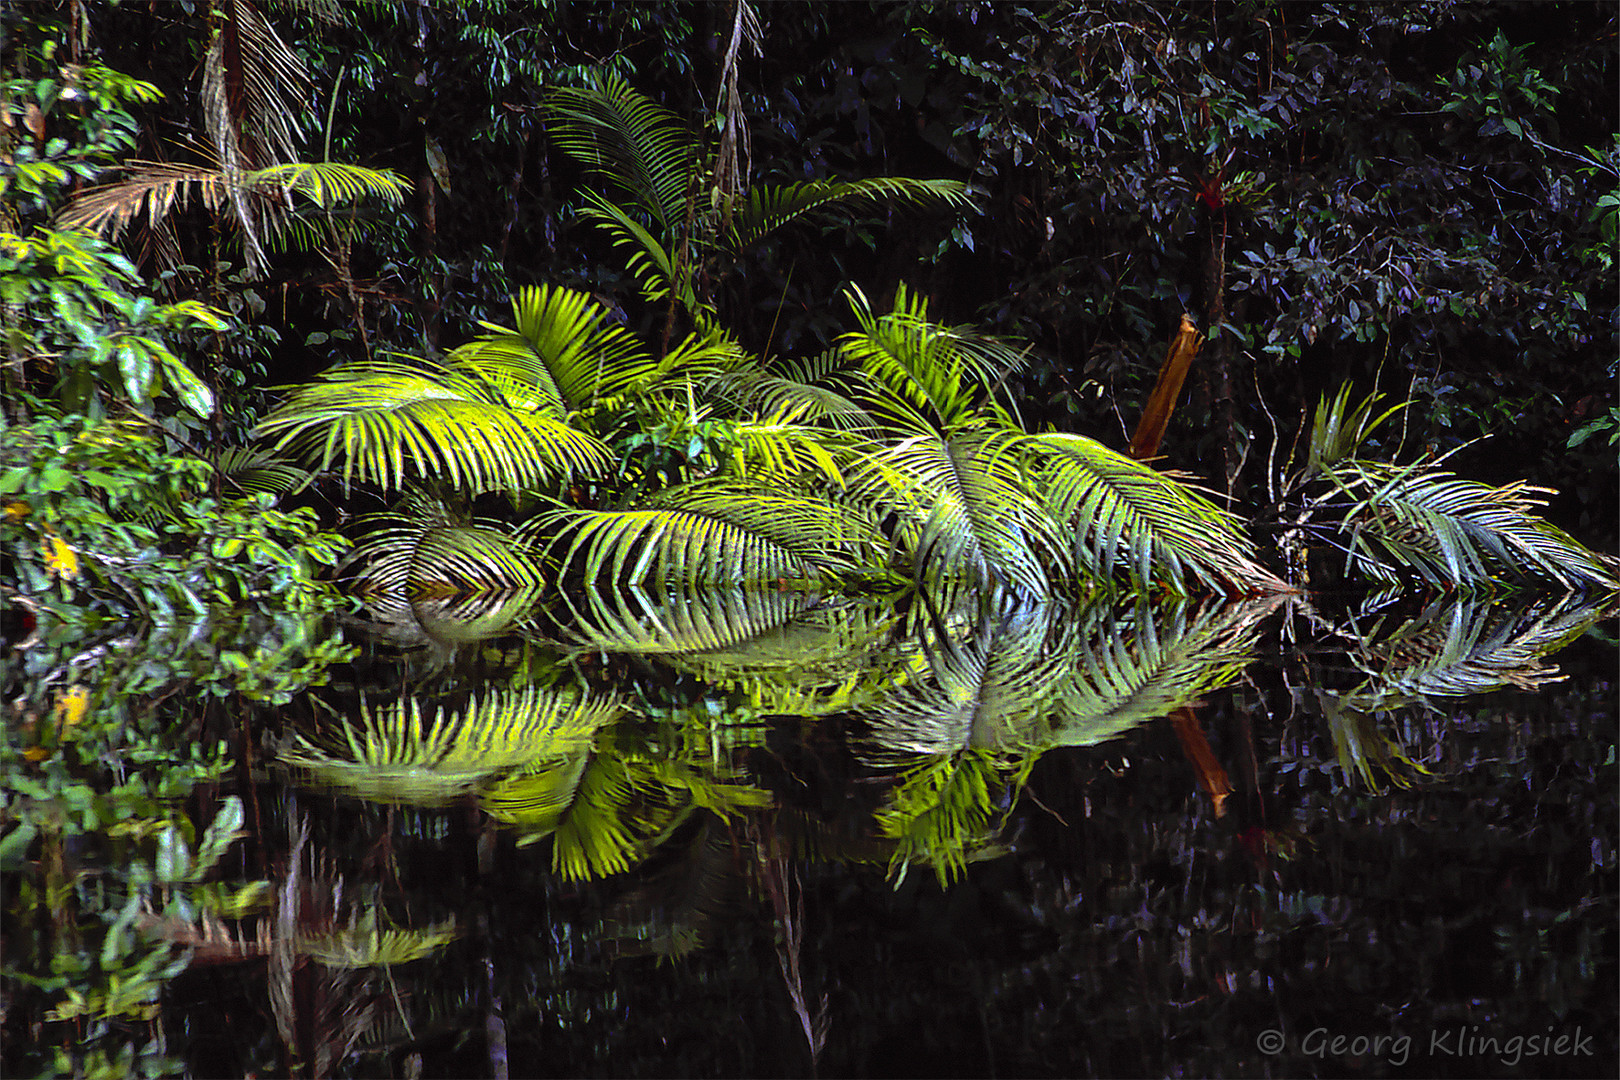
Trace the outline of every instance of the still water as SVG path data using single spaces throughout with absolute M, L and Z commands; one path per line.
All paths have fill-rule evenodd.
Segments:
M 195 820 L 236 825 L 189 838 L 196 874 L 170 869 L 128 925 L 189 963 L 165 983 L 147 1025 L 189 1075 L 428 1076 L 1613 1076 L 1617 1066 L 1616 694 L 1613 609 L 1578 597 L 1475 599 L 1353 596 L 1218 606 L 1136 600 L 1074 608 L 978 600 L 902 609 L 782 591 L 666 606 L 638 597 L 642 619 L 604 626 L 512 624 L 530 600 L 380 602 L 341 629 L 354 653 L 290 699 L 252 706 L 239 695 L 163 706 L 199 742 L 226 741 L 230 762 L 194 791 Z

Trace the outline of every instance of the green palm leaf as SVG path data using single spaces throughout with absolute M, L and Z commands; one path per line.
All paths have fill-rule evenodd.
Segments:
M 834 595 L 734 644 L 670 656 L 666 662 L 697 675 L 718 688 L 736 692 L 755 713 L 808 716 L 853 711 L 890 694 L 914 673 L 907 665 L 915 659 L 915 672 L 927 672 L 927 662 L 916 648 L 896 649 L 891 644 L 900 617 L 889 602 Z
M 701 324 L 712 324 L 715 313 L 713 306 L 700 300 L 693 284 L 690 259 L 682 260 L 678 249 L 674 252 L 627 212 L 594 192 L 585 195 L 588 205 L 579 212 L 608 234 L 615 248 L 627 251 L 625 265 L 641 287 L 643 297 L 652 303 L 667 300 L 673 290 L 679 303 Z
M 671 793 L 654 782 L 645 763 L 610 751 L 597 752 L 581 778 L 572 802 L 553 833 L 553 868 L 566 879 L 581 880 L 627 872 L 656 846 L 656 838 L 678 819 L 689 815 L 692 808 L 668 797 Z
M 1398 568 L 1408 568 L 1433 585 L 1448 586 L 1485 584 L 1499 575 L 1511 578 L 1544 577 L 1568 587 L 1620 588 L 1620 580 L 1601 559 L 1532 511 L 1545 502 L 1528 494 L 1542 490 L 1519 482 L 1495 488 L 1419 464 L 1403 468 L 1350 460 L 1329 471 L 1332 479 L 1358 500 L 1344 520 L 1350 535 L 1352 567 L 1383 579 L 1396 577 Z
M 624 511 L 559 511 L 540 517 L 525 530 L 536 535 L 551 535 L 544 550 L 561 568 L 565 581 L 581 580 L 594 587 L 646 586 L 656 595 L 708 586 L 726 587 L 820 580 L 811 548 L 796 549 L 712 514 L 678 509 L 651 509 Z
M 366 800 L 431 807 L 446 805 L 482 788 L 492 780 L 531 763 L 588 748 L 597 729 L 626 711 L 617 698 L 533 686 L 520 689 L 499 689 L 471 699 L 463 710 L 437 708 L 427 719 L 424 703 L 407 697 L 374 710 L 363 705 L 357 724 L 346 719 L 321 739 L 295 734 L 293 747 L 281 755 L 282 762 L 301 770 L 317 782 Z
M 793 493 L 785 484 L 744 477 L 735 477 L 664 491 L 648 501 L 647 508 L 683 511 L 716 519 L 765 540 L 823 570 L 836 573 L 881 569 L 888 542 L 870 515 L 849 501 Z M 831 469 L 834 481 L 840 478 L 831 455 L 823 448 L 818 456 L 807 449 L 815 434 L 802 429 L 787 434 L 739 425 L 746 436 L 772 437 L 777 441 L 757 453 L 780 464 L 768 471 L 779 477 L 792 476 L 792 456 L 799 451 L 811 456 L 811 466 Z
M 524 769 L 493 784 L 480 798 L 480 805 L 493 819 L 514 827 L 519 834 L 518 845 L 523 846 L 537 841 L 552 833 L 567 811 L 592 760 L 590 748 L 584 748 L 571 753 L 528 765 Z
M 982 419 L 980 401 L 990 397 L 990 389 L 1009 371 L 1022 366 L 1022 355 L 997 340 L 964 329 L 945 327 L 928 321 L 926 299 L 913 296 L 902 286 L 897 290 L 893 312 L 875 316 L 864 296 L 855 289 L 850 300 L 861 329 L 839 338 L 839 350 L 862 367 L 872 381 L 889 391 L 871 403 L 905 430 L 947 429 Z M 991 416 L 1000 419 L 999 410 L 991 410 Z
M 1369 678 L 1345 698 L 1360 711 L 1386 710 L 1436 697 L 1463 696 L 1484 693 L 1508 685 L 1529 690 L 1566 677 L 1541 660 L 1598 621 L 1613 614 L 1614 603 L 1597 602 L 1573 593 L 1555 597 L 1543 597 L 1525 606 L 1505 607 L 1490 600 L 1447 596 L 1435 600 L 1425 610 L 1389 629 L 1382 624 L 1356 627 L 1351 658 Z
M 1073 536 L 1072 553 L 1076 564 L 1104 580 L 1123 570 L 1139 585 L 1158 580 L 1180 588 L 1187 574 L 1215 588 L 1271 591 L 1285 586 L 1253 561 L 1253 548 L 1235 519 L 1185 486 L 1084 436 L 1059 433 L 1033 437 L 1027 443 L 1038 489 L 1053 518 L 1066 526 Z
M 476 366 L 451 367 L 418 360 L 381 359 L 351 363 L 325 373 L 318 382 L 299 388 L 258 426 L 257 437 L 274 440 L 273 449 L 295 454 L 325 471 L 341 456 L 345 485 L 356 477 L 389 488 L 402 487 L 408 474 L 441 477 L 472 492 L 525 490 L 555 478 L 602 473 L 612 459 L 606 447 L 591 435 L 545 413 L 530 400 L 513 400 Z M 513 371 L 508 378 L 539 394 L 539 387 Z
M 897 842 L 889 865 L 897 886 L 913 862 L 933 866 L 942 887 L 964 872 L 966 864 L 981 850 L 994 849 L 1005 815 L 997 807 L 1012 770 L 995 753 L 975 749 L 937 756 L 910 769 L 875 818 L 881 834 Z
M 1070 657 L 1069 674 L 1055 693 L 1061 704 L 1052 715 L 1045 745 L 1092 745 L 1115 737 L 1131 728 L 1168 715 L 1171 711 L 1236 680 L 1250 659 L 1261 619 L 1275 607 L 1275 600 L 1192 611 L 1182 602 L 1155 608 L 1141 605 L 1127 618 L 1119 618 L 1102 606 L 1093 607 L 1078 623 L 1069 622 L 1072 639 L 1052 648 Z
M 350 969 L 372 967 L 392 967 L 429 956 L 457 937 L 454 920 L 420 928 L 381 928 L 376 908 L 368 907 L 357 911 L 346 925 L 322 934 L 300 935 L 293 944 L 294 951 L 328 968 Z
M 658 372 L 659 366 L 627 329 L 612 322 L 606 310 L 587 293 L 560 287 L 525 287 L 512 299 L 516 331 L 485 323 L 490 333 L 452 352 L 450 363 L 473 369 L 497 383 L 505 393 L 529 391 L 529 399 L 507 398 L 515 405 L 540 408 L 554 401 L 565 413 L 594 405 L 598 399 L 620 394 Z
M 216 466 L 229 488 L 249 497 L 258 494 L 286 495 L 299 493 L 315 479 L 315 474 L 268 453 L 249 447 L 230 447 L 221 451 Z
M 254 170 L 243 175 L 240 182 L 246 189 L 292 192 L 304 195 L 323 209 L 330 209 L 341 204 L 356 202 L 368 197 L 377 197 L 392 205 L 400 204 L 411 189 L 410 181 L 391 170 L 369 168 L 345 163 L 329 162 L 287 162 Z
M 973 205 L 964 184 L 958 181 L 882 177 L 851 181 L 815 180 L 778 187 L 756 187 L 749 192 L 746 203 L 735 208 L 729 240 L 734 250 L 747 246 L 772 231 L 802 216 L 831 206 L 853 203 L 898 204 L 927 209 L 967 207 Z
M 566 639 L 595 648 L 637 652 L 663 652 L 728 646 L 783 622 L 817 601 L 806 585 L 819 584 L 825 564 L 770 537 L 710 513 L 671 508 L 628 511 L 559 511 L 542 517 L 528 527 L 533 534 L 547 536 L 544 550 L 565 586 L 559 596 L 571 619 L 554 631 Z
M 696 196 L 696 178 L 708 172 L 709 162 L 697 137 L 675 115 L 638 92 L 616 74 L 602 74 L 587 88 L 555 88 L 546 98 L 549 131 L 559 148 L 586 167 L 593 175 L 626 191 L 635 206 L 656 222 L 665 236 L 674 236 L 688 216 L 688 201 Z
M 920 587 L 933 587 L 951 581 L 998 582 L 1037 597 L 1050 591 L 1047 567 L 1066 568 L 1068 555 L 1057 528 L 1033 494 L 1019 460 L 1025 437 L 1014 431 L 986 427 L 944 436 L 920 432 L 870 456 L 851 479 L 851 492 L 893 511 L 901 520 L 900 540 L 909 547 L 914 577 Z
M 1074 658 L 1050 647 L 1057 620 L 1069 614 L 1054 604 L 1021 606 L 996 618 L 982 617 L 967 641 L 936 638 L 924 652 L 929 664 L 928 676 L 915 680 L 862 711 L 880 748 L 891 754 L 947 754 L 974 747 L 1000 752 L 1019 752 L 1037 745 L 1046 730 L 1043 723 Z
M 835 348 L 809 358 L 773 358 L 768 365 L 752 365 L 710 383 L 710 394 L 733 404 L 739 412 L 761 415 L 791 415 L 812 423 L 822 423 L 843 432 L 872 433 L 878 425 L 861 401 L 871 397 L 875 387 L 856 361 Z
M 733 445 L 732 466 L 739 478 L 755 472 L 787 482 L 824 479 L 839 489 L 846 485 L 839 458 L 850 459 L 852 449 L 865 443 L 842 432 L 809 426 L 800 422 L 806 408 L 785 409 L 767 417 L 738 421 L 725 428 L 725 435 Z

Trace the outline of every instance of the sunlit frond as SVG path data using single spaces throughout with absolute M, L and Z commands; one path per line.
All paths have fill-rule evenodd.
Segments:
M 392 170 L 369 168 L 338 162 L 286 162 L 251 171 L 241 176 L 240 183 L 248 189 L 295 192 L 308 198 L 323 209 L 330 209 L 341 204 L 356 202 L 368 197 L 377 197 L 390 204 L 399 204 L 411 189 L 411 182 Z
M 961 328 L 947 327 L 928 321 L 926 299 L 912 295 L 902 286 L 897 290 L 893 312 L 878 316 L 857 289 L 851 295 L 851 304 L 861 328 L 840 338 L 837 347 L 905 406 L 900 410 L 881 397 L 868 408 L 888 407 L 903 427 L 936 426 L 942 430 L 995 414 L 996 410 L 985 408 L 992 389 L 1007 372 L 1023 365 L 1022 355 L 999 341 Z
M 889 543 L 869 514 L 854 503 L 792 492 L 783 485 L 754 479 L 734 478 L 667 490 L 648 501 L 646 508 L 679 510 L 714 518 L 763 538 L 811 564 L 839 572 L 880 568 Z M 777 468 L 777 475 L 791 474 L 785 466 Z M 836 470 L 828 455 L 827 466 Z
M 779 542 L 712 515 L 685 510 L 648 510 L 624 511 L 558 511 L 538 519 L 528 531 L 538 537 L 546 537 L 546 557 L 555 560 L 567 580 L 578 579 L 598 588 L 643 586 L 659 596 L 674 588 L 714 587 L 818 581 L 819 575 L 810 553 L 790 549 Z
M 258 426 L 257 437 L 274 440 L 273 449 L 294 454 L 324 470 L 342 457 L 345 484 L 357 477 L 390 488 L 401 487 L 408 475 L 440 476 L 473 492 L 530 488 L 560 477 L 600 474 L 612 460 L 606 447 L 593 436 L 552 417 L 509 404 L 500 388 L 473 369 L 458 369 L 426 362 L 380 359 L 347 364 L 324 374 L 319 381 L 299 388 Z
M 588 407 L 599 398 L 617 395 L 639 382 L 645 382 L 657 369 L 657 363 L 630 332 L 610 319 L 608 312 L 587 293 L 562 287 L 540 286 L 523 288 L 512 300 L 516 332 L 487 324 L 492 333 L 452 352 L 452 362 L 486 371 L 490 345 L 502 349 L 501 357 L 521 366 L 522 373 L 538 386 L 555 386 L 567 411 Z
M 491 785 L 480 798 L 480 804 L 491 817 L 517 830 L 519 846 L 535 842 L 551 834 L 567 811 L 591 761 L 591 751 L 586 748 L 533 764 Z
M 1104 580 L 1123 570 L 1138 584 L 1160 581 L 1181 589 L 1187 574 L 1222 591 L 1274 591 L 1285 586 L 1253 561 L 1253 545 L 1240 530 L 1238 521 L 1179 482 L 1081 435 L 1050 434 L 1031 438 L 1027 443 L 1039 497 L 1073 537 L 1072 553 L 1077 566 Z
M 733 445 L 732 468 L 738 476 L 776 477 L 785 482 L 823 480 L 838 488 L 846 486 L 838 458 L 844 458 L 847 467 L 853 449 L 865 443 L 838 431 L 808 426 L 800 421 L 805 409 L 782 410 L 768 417 L 737 421 L 725 430 Z
M 1068 558 L 1067 545 L 1035 496 L 1019 461 L 1025 437 L 1013 431 L 988 428 L 949 435 L 916 434 L 869 456 L 851 478 L 850 488 L 858 496 L 893 511 L 902 521 L 901 541 L 908 546 L 915 577 L 920 587 L 951 580 L 994 581 L 1037 597 L 1050 591 L 1047 567 L 1064 568 Z
M 901 652 L 890 648 L 899 617 L 890 602 L 831 595 L 772 627 L 730 645 L 669 656 L 665 662 L 696 674 L 717 687 L 738 693 L 756 713 L 808 716 L 853 711 L 888 695 L 914 675 L 927 671 L 927 661 L 916 647 Z

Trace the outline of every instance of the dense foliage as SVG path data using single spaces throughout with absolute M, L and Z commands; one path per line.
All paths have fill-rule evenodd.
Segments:
M 464 807 L 550 848 L 551 883 L 607 877 L 660 857 L 687 882 L 679 919 L 638 893 L 592 914 L 611 953 L 680 956 L 713 934 L 722 862 L 747 848 L 746 887 L 775 913 L 764 929 L 814 1063 L 827 1029 L 798 967 L 803 899 L 789 853 L 885 864 L 918 906 L 913 864 L 959 879 L 1030 806 L 1052 748 L 1090 745 L 1168 711 L 1217 819 L 1229 794 L 1190 706 L 1238 677 L 1263 615 L 1192 602 L 1366 583 L 1432 589 L 1443 598 L 1392 633 L 1381 615 L 1350 649 L 1354 686 L 1297 660 L 1331 743 L 1276 765 L 1336 812 L 1367 813 L 1352 793 L 1421 774 L 1388 720 L 1396 705 L 1545 678 L 1537 659 L 1601 617 L 1615 588 L 1618 315 L 1614 292 L 1620 146 L 1613 7 L 1575 4 L 938 4 L 297 3 L 140 4 L 65 0 L 7 7 L 0 95 L 0 550 L 7 653 L 3 766 L 8 1067 L 102 1076 L 176 1069 L 159 1001 L 186 965 L 264 963 L 272 1000 L 228 1069 L 334 1070 L 364 1032 L 386 1051 L 385 993 L 414 1044 L 391 966 L 438 953 L 457 933 L 446 912 L 388 905 L 393 817 L 370 818 L 362 890 L 329 862 L 334 817 L 311 829 L 294 796 L 261 807 L 258 753 L 444 834 Z M 791 806 L 764 735 L 783 716 L 860 731 L 863 749 L 831 771 L 863 790 L 859 836 Z M 974 993 L 1016 999 L 1052 971 L 1109 950 L 1066 891 L 1105 885 L 1030 878 L 1016 906 L 1055 953 Z M 1314 881 L 1257 916 L 1253 948 L 1356 949 L 1340 883 Z M 402 646 L 418 684 L 379 705 L 337 624 Z M 1194 350 L 1190 401 L 1150 400 L 1166 340 Z M 1208 1056 L 1068 1061 L 1092 1071 L 1213 1069 Z M 1159 950 L 1150 853 L 1126 872 L 1145 889 L 1137 949 Z M 1507 618 L 1473 602 L 1514 590 L 1568 593 Z M 1502 946 L 1535 978 L 1557 921 Z M 1613 751 L 1575 739 L 1565 748 L 1580 775 L 1612 777 Z M 1287 827 L 1248 837 L 1263 888 Z M 1159 429 L 1120 452 L 1144 411 L 1170 421 L 1158 460 Z M 480 900 L 476 948 L 511 910 Z M 336 670 L 343 702 L 305 708 Z M 1589 1015 L 1584 999 L 1548 1003 L 1554 1019 Z M 1582 936 L 1564 943 L 1579 966 L 1601 951 Z M 1028 1048 L 1051 1037 L 1034 1021 L 1014 1025 Z M 876 1070 L 870 1047 L 834 1065 Z M 1255 898 L 1233 885 L 1232 919 Z

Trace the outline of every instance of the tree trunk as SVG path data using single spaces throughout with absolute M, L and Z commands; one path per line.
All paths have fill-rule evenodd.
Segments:
M 1222 329 L 1226 316 L 1224 304 L 1225 254 L 1229 218 L 1223 206 L 1211 210 L 1208 216 L 1210 239 L 1205 285 L 1205 325 L 1209 346 L 1205 355 L 1211 390 L 1211 417 L 1217 444 L 1222 489 L 1229 501 L 1232 497 L 1237 467 L 1235 422 L 1232 398 L 1233 387 L 1231 345 L 1231 336 Z

